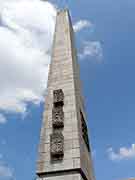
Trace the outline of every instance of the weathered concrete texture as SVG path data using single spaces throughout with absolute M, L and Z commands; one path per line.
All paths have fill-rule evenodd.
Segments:
M 83 99 L 81 95 L 81 85 L 79 77 L 79 67 L 77 61 L 76 52 L 74 42 L 73 31 L 71 22 L 69 14 L 67 10 L 62 11 L 58 12 L 57 17 L 54 39 L 52 55 L 52 61 L 50 67 L 49 75 L 48 80 L 48 86 L 47 93 L 45 101 L 45 110 L 43 118 L 43 122 L 41 130 L 39 150 L 39 157 L 37 163 L 37 173 L 39 176 L 44 173 L 48 173 L 60 171 L 67 170 L 67 171 L 79 168 L 83 171 L 88 180 L 94 180 L 93 170 L 91 157 L 83 137 L 82 132 L 82 125 L 80 111 L 83 115 L 86 122 L 85 112 L 84 110 Z M 60 161 L 56 161 L 52 162 L 50 154 L 50 136 L 53 132 L 52 121 L 53 97 L 53 91 L 58 89 L 62 89 L 64 96 L 64 104 L 63 108 L 64 116 L 64 127 L 62 131 L 64 138 L 64 158 Z M 82 180 L 81 175 L 69 174 L 64 174 L 66 175 L 55 177 L 48 177 L 41 179 L 44 180 Z

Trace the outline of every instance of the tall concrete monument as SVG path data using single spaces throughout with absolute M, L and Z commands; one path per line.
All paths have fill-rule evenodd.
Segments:
M 39 150 L 39 155 L 37 163 L 37 173 L 39 180 L 94 180 L 93 167 L 92 168 L 91 150 L 89 144 L 88 132 L 85 111 L 83 101 L 81 94 L 81 87 L 79 75 L 79 67 L 77 61 L 76 51 L 74 41 L 74 35 L 71 21 L 70 16 L 68 10 L 62 10 L 57 13 L 56 23 L 53 46 L 52 53 L 52 60 L 50 66 L 48 81 L 47 93 L 45 103 L 45 109 L 43 117 L 43 121 L 41 130 Z

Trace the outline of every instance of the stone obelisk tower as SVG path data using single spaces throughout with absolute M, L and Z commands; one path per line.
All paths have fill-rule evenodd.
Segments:
M 43 121 L 40 138 L 39 157 L 37 163 L 37 174 L 40 180 L 94 180 L 93 170 L 91 157 L 91 153 L 88 136 L 87 126 L 85 112 L 81 92 L 79 74 L 79 69 L 77 61 L 76 51 L 74 43 L 74 35 L 71 21 L 70 16 L 68 10 L 62 10 L 57 13 L 56 26 L 55 30 L 53 46 L 52 55 L 52 60 L 50 66 L 48 81 L 48 86 L 46 98 L 45 103 L 45 111 L 43 117 Z

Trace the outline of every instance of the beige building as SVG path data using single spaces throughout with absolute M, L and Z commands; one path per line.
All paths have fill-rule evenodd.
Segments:
M 79 69 L 76 52 L 74 40 L 74 35 L 71 21 L 70 16 L 68 10 L 62 10 L 57 13 L 56 26 L 55 30 L 53 46 L 52 55 L 52 60 L 50 66 L 48 81 L 48 86 L 46 98 L 45 103 L 45 110 L 44 112 L 40 138 L 39 153 L 37 164 L 37 174 L 40 180 L 94 180 L 93 168 L 92 163 L 91 154 L 91 150 L 89 142 L 86 117 L 85 112 L 83 99 L 81 93 L 81 87 L 79 73 Z

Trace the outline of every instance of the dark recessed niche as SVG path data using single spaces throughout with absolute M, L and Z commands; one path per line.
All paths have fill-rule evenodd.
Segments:
M 82 136 L 87 147 L 88 151 L 90 151 L 89 141 L 88 134 L 87 125 L 85 121 L 84 117 L 81 111 L 80 112 L 81 120 L 82 132 Z

